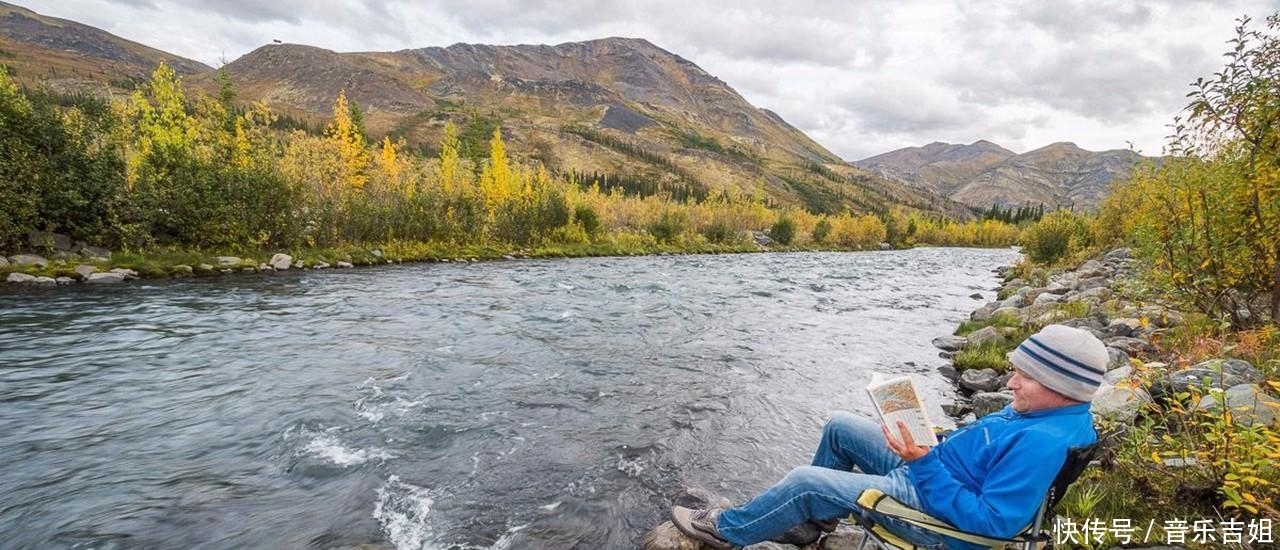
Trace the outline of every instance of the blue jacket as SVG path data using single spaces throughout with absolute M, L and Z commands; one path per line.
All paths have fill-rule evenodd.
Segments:
M 963 530 L 989 536 L 1008 538 L 1030 525 L 1038 506 L 1065 460 L 1067 448 L 1091 444 L 1097 440 L 1088 403 L 1022 414 L 1009 407 L 956 430 L 930 452 L 907 465 L 909 476 L 916 488 L 927 513 L 947 521 Z M 948 547 L 960 549 L 981 548 L 955 539 L 948 539 Z

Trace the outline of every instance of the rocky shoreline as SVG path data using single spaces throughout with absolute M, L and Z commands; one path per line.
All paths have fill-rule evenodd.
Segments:
M 1206 409 L 1220 410 L 1223 401 L 1232 409 L 1238 424 L 1271 423 L 1280 415 L 1280 401 L 1263 390 L 1264 374 L 1248 361 L 1226 358 L 1212 359 L 1184 368 L 1160 362 L 1155 342 L 1185 322 L 1185 315 L 1165 305 L 1143 303 L 1132 298 L 1126 290 L 1136 283 L 1135 267 L 1127 249 L 1117 249 L 1074 268 L 1051 274 L 1042 269 L 1034 270 L 1028 279 L 1012 278 L 997 288 L 1000 300 L 985 304 L 970 315 L 971 321 L 983 323 L 1003 315 L 1000 326 L 987 326 L 964 336 L 942 336 L 933 341 L 947 359 L 967 347 L 1001 343 L 1017 345 L 1008 338 L 1023 329 L 1035 330 L 1049 324 L 1061 324 L 1088 330 L 1105 343 L 1111 358 L 1107 374 L 1091 404 L 1095 417 L 1110 421 L 1125 422 L 1135 417 L 1146 404 L 1172 399 L 1174 394 L 1195 386 L 1205 394 L 1194 406 Z M 963 398 L 942 408 L 960 424 L 1000 409 L 1012 401 L 1012 393 L 1003 386 L 1012 373 L 986 369 L 957 370 L 953 365 L 940 368 L 941 374 L 953 381 Z M 997 269 L 1002 278 L 1009 279 L 1013 267 Z

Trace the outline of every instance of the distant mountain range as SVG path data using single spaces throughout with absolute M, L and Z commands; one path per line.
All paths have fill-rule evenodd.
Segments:
M 1047 208 L 1068 207 L 1087 210 L 1096 208 L 1105 196 L 1112 181 L 1129 173 L 1144 157 L 1130 150 L 1088 151 L 1068 142 L 1056 143 L 1019 155 L 991 142 L 981 140 L 968 145 L 935 142 L 921 147 L 904 148 L 858 161 L 853 163 L 887 178 L 925 189 L 973 207 L 984 208 L 994 205 L 1015 206 L 1044 204 Z
M 891 152 L 855 163 L 845 162 L 771 111 L 753 106 L 732 88 L 693 63 L 642 39 L 607 38 L 556 45 L 495 46 L 464 44 L 387 52 L 339 53 L 306 45 L 274 44 L 261 47 L 224 66 L 242 102 L 265 101 L 277 112 L 319 127 L 331 117 L 332 104 L 341 89 L 362 108 L 366 128 L 374 139 L 390 134 L 429 154 L 438 146 L 446 122 L 453 122 L 475 141 L 487 140 L 484 130 L 500 126 L 510 154 L 527 161 L 540 161 L 552 171 L 606 180 L 638 192 L 665 190 L 677 195 L 702 197 L 720 193 L 753 194 L 760 186 L 773 203 L 799 205 L 816 212 L 873 212 L 898 206 L 964 218 L 993 202 L 1095 205 L 1110 178 L 1127 167 L 1126 152 L 1089 153 L 1063 143 L 1019 156 L 984 140 L 967 146 L 940 144 Z M 216 71 L 206 65 L 117 37 L 105 31 L 0 2 L 0 60 L 20 82 L 64 92 L 124 93 L 146 79 L 161 60 L 183 75 L 188 90 L 216 91 Z

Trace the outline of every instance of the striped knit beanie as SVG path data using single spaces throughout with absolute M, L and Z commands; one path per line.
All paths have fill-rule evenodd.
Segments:
M 1109 362 L 1109 354 L 1104 344 L 1089 331 L 1062 325 L 1049 325 L 1023 342 L 1007 356 L 1012 365 L 1041 384 L 1069 398 L 1084 402 L 1090 401 L 1101 383 Z

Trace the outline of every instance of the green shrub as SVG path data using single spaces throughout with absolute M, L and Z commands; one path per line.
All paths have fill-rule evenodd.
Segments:
M 731 242 L 735 240 L 736 232 L 735 228 L 728 223 L 722 220 L 717 220 L 702 229 L 701 233 L 709 242 L 718 244 Z
M 673 211 L 663 212 L 663 214 L 660 219 L 651 224 L 648 228 L 649 233 L 659 242 L 664 243 L 670 243 L 675 241 L 684 230 L 685 222 L 683 218 L 680 214 Z
M 770 233 L 771 238 L 780 244 L 785 245 L 789 245 L 793 242 L 795 235 L 795 223 L 789 216 L 781 216 L 772 227 Z
M 1023 236 L 1023 249 L 1032 262 L 1042 264 L 1053 264 L 1092 245 L 1092 235 L 1085 216 L 1066 210 L 1060 210 L 1046 215 L 1037 223 L 1026 230 Z
M 575 207 L 573 217 L 588 235 L 594 234 L 600 229 L 601 225 L 598 214 L 590 205 L 584 204 L 580 204 Z
M 817 222 L 812 232 L 811 237 L 814 243 L 823 244 L 831 233 L 832 229 L 832 226 L 828 219 L 824 217 Z
M 990 368 L 1002 373 L 1008 369 L 1008 363 L 1006 355 L 1010 350 L 1007 346 L 996 344 L 985 344 L 978 346 L 967 346 L 958 352 L 953 358 L 954 367 L 959 371 Z

